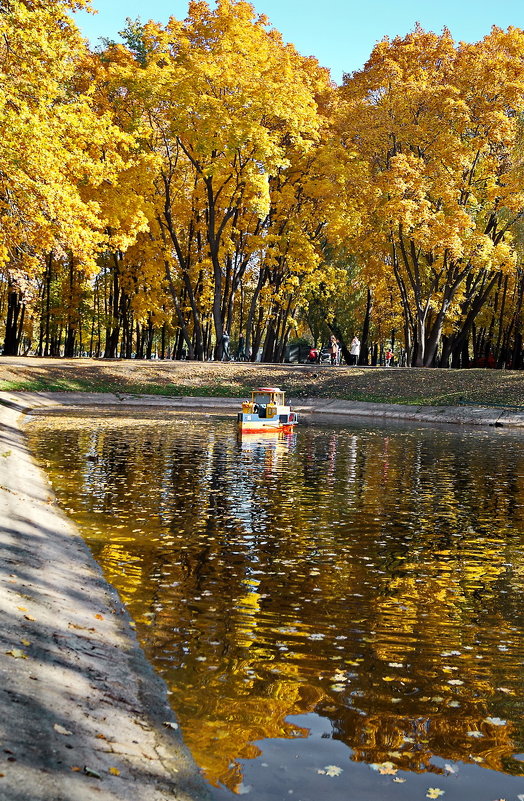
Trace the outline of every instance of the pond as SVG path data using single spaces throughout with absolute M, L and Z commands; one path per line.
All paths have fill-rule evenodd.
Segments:
M 301 425 L 293 435 L 253 435 L 239 439 L 232 419 L 163 413 L 161 417 L 144 414 L 117 418 L 81 416 L 36 418 L 29 427 L 30 447 L 46 471 L 62 506 L 80 528 L 106 575 L 128 608 L 146 654 L 166 682 L 186 741 L 218 801 L 244 794 L 257 801 L 291 798 L 297 801 L 415 801 L 445 795 L 444 801 L 524 800 L 524 437 L 504 431 L 417 428 L 399 424 Z

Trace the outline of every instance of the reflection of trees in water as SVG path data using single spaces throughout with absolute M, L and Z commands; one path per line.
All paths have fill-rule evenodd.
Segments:
M 240 780 L 239 767 L 227 767 L 235 758 L 257 756 L 253 740 L 269 737 L 305 737 L 285 717 L 315 709 L 332 722 L 334 736 L 353 748 L 353 758 L 370 762 L 392 761 L 402 769 L 436 770 L 429 762 L 435 753 L 449 760 L 479 758 L 492 768 L 519 771 L 509 758 L 524 735 L 513 723 L 498 726 L 485 721 L 489 716 L 518 721 L 515 703 L 522 696 L 521 661 L 523 567 L 522 554 L 522 495 L 524 471 L 518 444 L 456 433 L 306 429 L 290 442 L 237 443 L 222 427 L 160 427 L 153 425 L 125 432 L 50 432 L 38 447 L 51 454 L 55 476 L 67 475 L 67 505 L 72 505 L 69 483 L 77 483 L 80 507 L 110 511 L 104 545 L 94 545 L 110 579 L 127 599 L 147 649 L 172 686 L 187 740 L 212 779 L 234 787 Z M 96 452 L 95 461 L 78 462 L 76 452 Z

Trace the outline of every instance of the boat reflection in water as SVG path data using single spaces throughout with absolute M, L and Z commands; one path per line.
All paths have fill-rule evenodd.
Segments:
M 280 463 L 296 446 L 296 434 L 292 432 L 286 432 L 277 430 L 254 433 L 248 433 L 238 430 L 237 440 L 240 453 L 244 456 L 248 455 L 254 465 L 263 465 L 264 471 L 277 472 L 280 468 Z

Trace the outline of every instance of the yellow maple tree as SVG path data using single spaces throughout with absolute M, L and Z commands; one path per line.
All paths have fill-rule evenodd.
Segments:
M 513 271 L 516 258 L 510 231 L 523 213 L 524 200 L 515 153 L 518 115 L 524 100 L 524 34 L 520 29 L 494 30 L 479 43 L 456 45 L 448 31 L 438 35 L 417 28 L 405 37 L 379 42 L 363 70 L 347 78 L 343 87 L 338 129 L 346 149 L 357 150 L 367 169 L 367 180 L 352 189 L 361 198 L 362 226 L 356 246 L 364 255 L 374 253 L 375 264 L 395 282 L 404 313 L 406 341 L 415 365 L 433 365 L 445 324 L 452 324 L 481 306 L 501 273 Z

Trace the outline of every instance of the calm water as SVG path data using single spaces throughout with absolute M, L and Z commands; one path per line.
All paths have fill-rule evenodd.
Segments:
M 444 801 L 524 800 L 524 438 L 505 432 L 417 429 L 400 426 L 300 427 L 293 436 L 237 438 L 234 421 L 216 417 L 163 416 L 159 418 L 47 418 L 30 424 L 31 448 L 47 471 L 60 502 L 82 530 L 108 578 L 119 591 L 137 625 L 137 633 L 149 657 L 168 684 L 186 741 L 219 801 L 244 793 L 256 801 L 351 801 L 416 801 L 445 795 Z

